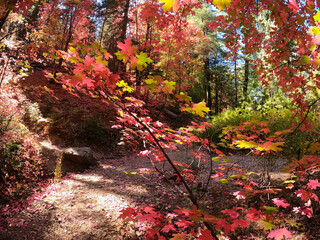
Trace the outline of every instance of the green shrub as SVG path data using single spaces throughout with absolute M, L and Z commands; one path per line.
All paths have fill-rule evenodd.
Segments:
M 221 141 L 220 136 L 224 127 L 231 126 L 237 126 L 244 122 L 249 121 L 253 121 L 251 120 L 262 122 L 268 122 L 271 133 L 273 133 L 287 129 L 289 129 L 293 120 L 291 115 L 292 115 L 290 111 L 286 109 L 281 110 L 277 109 L 273 109 L 263 112 L 246 109 L 238 109 L 240 108 L 232 110 L 228 109 L 220 114 L 212 117 L 211 122 L 213 126 L 207 130 L 206 134 L 212 142 L 218 143 Z
M 293 118 L 290 110 L 286 109 L 278 110 L 280 109 L 269 109 L 265 111 L 256 111 L 245 109 L 236 109 L 234 110 L 227 110 L 216 116 L 212 117 L 211 122 L 213 126 L 207 130 L 204 137 L 208 137 L 213 143 L 220 143 L 225 140 L 221 139 L 225 136 L 222 133 L 223 129 L 230 128 L 234 126 L 238 126 L 248 121 L 267 122 L 271 137 L 277 132 L 292 128 L 292 122 L 295 121 L 299 122 L 299 118 Z M 315 126 L 313 130 L 307 131 L 302 131 L 298 130 L 291 134 L 287 135 L 284 139 L 285 142 L 282 153 L 291 158 L 300 158 L 306 154 L 314 154 L 318 145 L 316 147 L 314 143 L 318 142 L 319 136 L 318 132 L 320 128 L 319 118 L 314 114 L 310 114 L 309 118 Z
M 58 135 L 71 143 L 76 143 L 105 144 L 108 140 L 110 136 L 108 130 L 104 125 L 103 119 L 99 116 L 95 115 L 91 115 L 89 112 L 79 108 L 75 108 L 70 111 L 59 111 L 53 112 L 50 116 L 50 121 L 49 132 L 54 132 L 58 134 Z

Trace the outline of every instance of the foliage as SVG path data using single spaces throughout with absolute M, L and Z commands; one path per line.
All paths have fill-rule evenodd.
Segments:
M 237 109 L 228 109 L 216 116 L 213 116 L 211 120 L 212 126 L 206 133 L 209 138 L 214 142 L 217 143 L 221 141 L 220 135 L 225 127 L 229 126 L 239 126 L 244 122 L 253 120 L 259 122 L 268 122 L 270 131 L 273 134 L 278 131 L 281 131 L 290 128 L 293 120 L 292 115 L 290 111 L 285 109 L 283 110 L 274 109 L 268 110 L 264 112 L 260 111 L 256 111 L 251 109 L 245 109 L 239 108 Z
M 0 154 L 1 170 L 0 168 L 1 201 L 6 202 L 12 199 L 24 197 L 28 196 L 35 183 L 40 180 L 44 175 L 44 161 L 40 155 L 40 150 L 34 137 L 29 132 L 26 126 L 22 123 L 22 119 L 20 119 L 15 116 L 10 115 L 6 108 L 2 104 L 0 107 Z M 2 94 L 2 100 L 4 100 L 4 96 Z
M 249 237 L 251 229 L 256 229 L 257 234 L 269 238 L 281 239 L 293 236 L 293 231 L 297 229 L 297 223 L 292 220 L 292 213 L 299 214 L 299 219 L 312 218 L 319 205 L 319 159 L 316 155 L 302 156 L 307 153 L 318 153 L 318 136 L 310 132 L 313 126 L 309 116 L 319 101 L 320 76 L 318 72 L 319 64 L 319 13 L 314 1 L 262 1 L 216 0 L 207 4 L 223 12 L 200 28 L 187 19 L 201 5 L 194 1 L 164 0 L 160 2 L 147 1 L 133 5 L 128 1 L 111 2 L 110 8 L 106 7 L 107 1 L 102 2 L 106 12 L 113 9 L 112 18 L 114 24 L 104 22 L 99 43 L 94 43 L 94 31 L 90 17 L 93 1 L 67 1 L 56 0 L 43 2 L 37 29 L 27 37 L 31 42 L 26 51 L 32 60 L 40 60 L 39 53 L 59 69 L 53 69 L 52 80 L 62 85 L 71 92 L 75 89 L 114 107 L 119 112 L 113 128 L 122 130 L 121 144 L 129 145 L 142 156 L 147 156 L 154 165 L 156 171 L 166 179 L 170 176 L 159 167 L 168 161 L 176 182 L 181 183 L 181 188 L 194 206 L 192 210 L 177 208 L 174 214 L 166 215 L 158 212 L 151 206 L 124 209 L 121 218 L 139 222 L 138 226 L 144 230 L 146 239 L 185 239 L 189 237 L 201 239 L 236 238 L 240 236 Z M 4 141 L 0 153 L 2 162 L 1 179 L 4 183 L 5 196 L 22 194 L 21 189 L 27 189 L 28 183 L 41 176 L 39 155 L 34 140 L 20 122 L 3 107 L 0 126 Z M 293 160 L 288 169 L 291 175 L 280 187 L 256 183 L 253 174 L 229 165 L 215 142 L 226 147 L 248 149 L 256 154 L 268 156 L 278 154 L 284 149 L 285 153 L 297 156 L 298 160 Z M 194 121 L 191 126 L 174 130 L 165 124 L 151 118 L 145 103 L 151 101 L 165 105 L 171 103 L 180 103 L 180 110 L 196 114 L 202 120 L 210 110 L 198 94 L 199 102 L 194 102 L 187 93 L 204 76 L 205 100 L 210 103 L 210 78 L 215 80 L 216 113 L 229 105 L 238 106 L 238 80 L 243 83 L 242 98 L 246 109 L 227 110 L 220 115 L 213 118 L 212 123 Z M 74 109 L 68 112 L 58 110 L 51 114 L 51 128 L 72 138 L 86 135 L 103 140 L 105 132 L 98 119 L 80 109 Z M 214 186 L 232 183 L 238 191 L 228 193 L 233 205 L 210 212 L 205 208 L 204 197 L 212 180 Z M 178 144 L 189 148 L 195 159 L 208 165 L 207 179 L 203 190 L 197 179 L 198 169 L 185 163 L 172 160 L 168 154 L 170 150 L 176 151 Z M 207 60 L 213 52 L 207 35 L 209 30 L 216 32 L 224 38 L 225 55 L 216 53 L 213 63 Z M 119 23 L 118 33 L 108 46 L 109 52 L 101 46 L 114 36 L 104 33 L 106 24 L 113 27 Z M 262 96 L 249 96 L 248 91 L 250 77 L 261 82 L 252 92 Z M 193 146 L 200 146 L 206 151 L 220 156 L 208 161 L 200 150 L 194 151 Z M 244 59 L 242 78 L 237 79 L 237 56 Z M 25 119 L 32 120 L 34 112 L 33 106 L 27 106 Z M 13 6 L 23 7 L 31 1 L 13 1 Z M 225 56 L 229 66 L 215 63 Z M 213 161 L 219 162 L 219 167 L 213 168 Z M 252 107 L 264 110 L 260 112 L 254 111 Z M 298 144 L 298 152 L 291 153 Z M 194 189 L 196 183 L 202 191 Z M 60 75 L 56 73 L 66 67 Z M 264 103 L 268 103 L 266 107 L 260 107 Z M 201 139 L 199 132 L 204 132 Z M 290 111 L 283 107 L 291 107 Z

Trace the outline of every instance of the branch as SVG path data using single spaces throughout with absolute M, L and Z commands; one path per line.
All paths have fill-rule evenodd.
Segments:
M 173 169 L 174 171 L 181 180 L 188 193 L 189 197 L 189 198 L 194 205 L 199 209 L 200 207 L 196 197 L 193 193 L 192 189 L 190 187 L 184 178 L 180 173 L 180 172 L 176 167 L 171 159 L 167 154 L 164 149 L 160 144 L 160 142 L 147 125 L 142 122 L 139 118 L 132 113 L 125 107 L 123 106 L 110 96 L 110 94 L 105 91 L 103 91 L 107 98 L 110 100 L 117 106 L 127 113 L 139 123 L 150 135 L 155 142 L 156 145 L 162 153 Z M 210 223 L 204 221 L 205 226 L 210 230 L 213 238 L 218 239 L 219 239 L 216 234 L 217 232 L 216 228 Z M 100 92 L 99 95 L 104 97 Z
M 311 110 L 312 106 L 314 106 L 320 99 L 320 97 L 319 97 L 310 104 L 306 112 L 304 117 L 296 127 L 291 133 L 292 134 L 296 132 L 301 126 L 307 118 Z

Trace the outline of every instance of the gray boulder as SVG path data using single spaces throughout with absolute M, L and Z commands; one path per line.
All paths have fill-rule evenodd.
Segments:
M 62 168 L 67 167 L 69 170 L 70 166 L 73 170 L 80 170 L 88 168 L 90 166 L 97 164 L 97 159 L 93 156 L 93 152 L 91 148 L 87 147 L 72 147 L 64 150 L 62 156 Z

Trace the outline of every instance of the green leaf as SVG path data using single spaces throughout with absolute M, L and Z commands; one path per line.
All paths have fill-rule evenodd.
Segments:
M 212 161 L 219 163 L 220 163 L 220 161 L 218 157 L 214 157 L 213 156 Z
M 271 214 L 275 212 L 278 212 L 278 208 L 267 206 L 263 206 L 262 209 L 263 207 L 264 211 L 265 209 L 267 214 Z
M 69 58 L 69 61 L 72 63 L 77 63 L 78 61 L 78 59 L 74 57 L 70 57 L 72 58 Z
M 300 61 L 300 65 L 306 65 L 310 63 L 310 57 L 306 55 L 302 56 L 302 57 Z
M 258 224 L 263 227 L 265 231 L 270 230 L 274 227 L 274 224 L 271 223 L 267 221 L 261 220 L 260 221 L 259 219 Z

